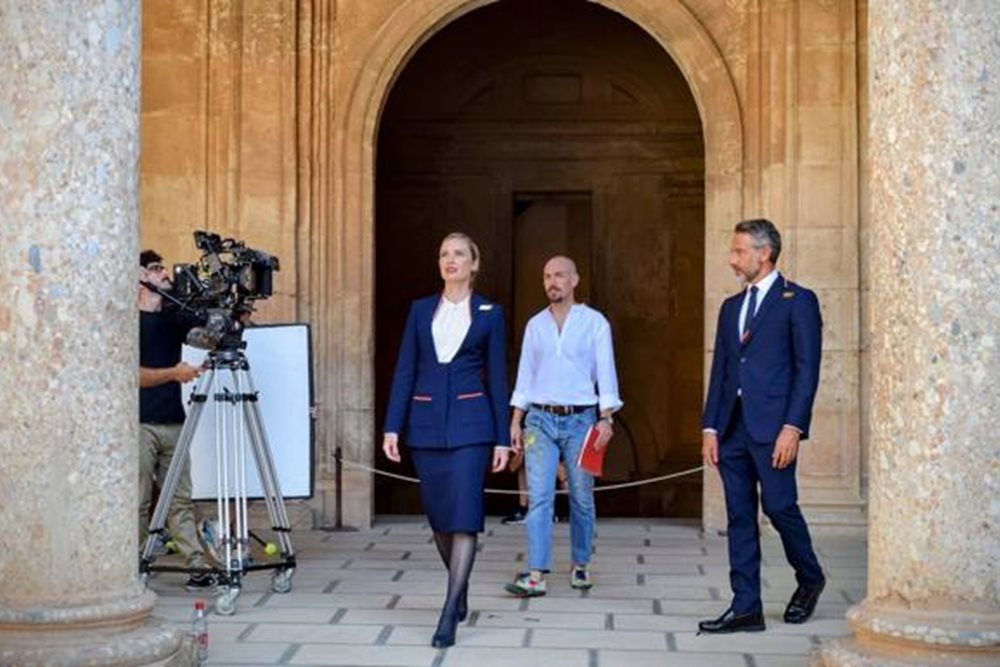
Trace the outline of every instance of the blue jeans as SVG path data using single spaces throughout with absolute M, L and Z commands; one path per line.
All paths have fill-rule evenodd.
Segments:
M 552 551 L 552 530 L 557 466 L 560 458 L 564 460 L 569 488 L 571 553 L 574 565 L 587 565 L 590 560 L 596 516 L 593 492 L 594 478 L 577 467 L 576 462 L 586 432 L 596 422 L 597 412 L 594 407 L 578 413 L 562 416 L 532 409 L 528 411 L 522 436 L 529 497 L 529 508 L 525 522 L 528 544 L 528 567 L 532 570 L 547 571 L 551 569 Z

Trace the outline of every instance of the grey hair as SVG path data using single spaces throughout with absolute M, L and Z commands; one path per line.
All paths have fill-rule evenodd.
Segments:
M 771 250 L 769 261 L 776 265 L 782 246 L 780 233 L 772 222 L 763 218 L 745 220 L 737 223 L 734 229 L 735 233 L 742 233 L 747 234 L 752 238 L 754 247 L 759 249 L 768 246 Z

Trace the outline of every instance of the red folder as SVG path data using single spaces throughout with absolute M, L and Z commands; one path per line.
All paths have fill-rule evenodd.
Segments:
M 577 467 L 596 477 L 601 477 L 603 474 L 603 464 L 605 455 L 608 448 L 607 445 L 598 449 L 596 445 L 599 439 L 600 434 L 597 428 L 593 426 L 589 428 L 584 437 L 584 441 L 577 460 Z

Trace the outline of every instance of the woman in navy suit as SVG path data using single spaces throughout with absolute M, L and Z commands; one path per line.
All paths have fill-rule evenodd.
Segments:
M 506 466 L 509 450 L 505 334 L 502 309 L 472 291 L 473 281 L 479 267 L 479 250 L 470 237 L 459 232 L 445 236 L 439 251 L 439 267 L 444 284 L 443 292 L 412 302 L 402 339 L 385 420 L 383 450 L 391 461 L 400 462 L 399 440 L 408 446 L 420 483 L 421 497 L 433 531 L 436 546 L 449 573 L 447 595 L 432 642 L 436 648 L 454 645 L 457 624 L 466 618 L 468 581 L 475 557 L 478 533 L 484 531 L 484 487 L 487 466 L 497 473 Z

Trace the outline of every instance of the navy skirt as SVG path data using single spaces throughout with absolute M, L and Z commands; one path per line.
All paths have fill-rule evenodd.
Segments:
M 492 459 L 493 444 L 466 446 L 454 449 L 436 449 L 410 448 L 410 454 L 420 481 L 421 498 L 431 526 L 434 531 L 448 533 L 456 532 L 477 533 L 484 531 L 484 494 L 485 476 Z

